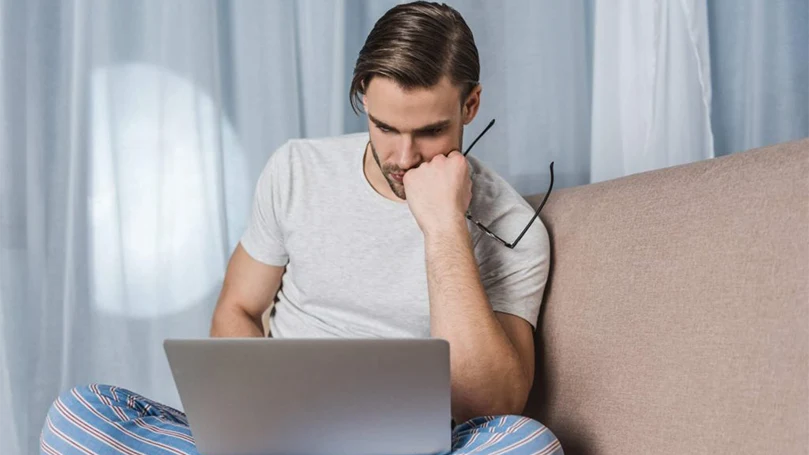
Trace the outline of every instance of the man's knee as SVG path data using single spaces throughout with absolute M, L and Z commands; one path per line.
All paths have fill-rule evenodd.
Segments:
M 515 415 L 480 417 L 466 422 L 456 430 L 459 453 L 474 452 L 508 454 L 539 453 L 545 455 L 559 455 L 563 453 L 560 443 L 557 438 L 545 425 L 531 418 Z
M 105 387 L 94 384 L 89 384 L 75 387 L 60 394 L 53 404 L 51 410 L 57 409 L 62 409 L 70 411 L 74 411 L 78 409 L 86 409 L 88 406 L 92 408 L 97 407 L 103 404 L 103 397 L 99 391 L 99 387 Z
M 68 435 L 73 433 L 72 429 L 82 420 L 79 416 L 84 413 L 88 406 L 92 408 L 98 406 L 101 402 L 101 398 L 98 393 L 95 385 L 86 385 L 75 387 L 60 394 L 52 403 L 43 424 L 40 441 L 42 453 L 52 453 L 59 452 L 59 448 L 70 439 Z
M 97 408 L 103 405 L 103 396 L 99 390 L 100 386 L 92 384 L 72 388 L 62 393 L 53 401 L 47 414 L 46 421 L 43 428 L 43 434 L 54 430 L 53 426 L 62 424 L 66 420 L 73 420 L 76 416 Z
M 531 448 L 537 451 L 532 453 L 537 453 L 558 455 L 563 453 L 560 442 L 550 429 L 540 422 L 536 420 L 526 417 L 513 415 L 515 416 L 506 416 L 507 423 L 502 430 L 509 435 L 508 437 L 515 449 L 518 447 Z M 521 450 L 516 452 L 523 453 Z

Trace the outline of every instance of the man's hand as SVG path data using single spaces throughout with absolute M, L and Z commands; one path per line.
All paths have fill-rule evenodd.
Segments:
M 418 167 L 407 172 L 403 178 L 408 205 L 418 224 L 425 236 L 448 229 L 456 229 L 460 226 L 465 228 L 465 214 L 471 201 L 471 195 L 472 183 L 469 175 L 467 159 L 459 152 L 453 151 L 446 156 L 438 155 L 429 162 L 422 164 Z

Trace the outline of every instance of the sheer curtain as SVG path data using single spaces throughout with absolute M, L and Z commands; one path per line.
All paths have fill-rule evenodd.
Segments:
M 591 176 L 593 181 L 600 181 L 640 172 L 714 157 L 712 130 L 710 122 L 711 96 L 710 62 L 707 38 L 707 7 L 703 0 L 661 0 L 641 2 L 630 0 L 599 2 L 596 7 L 591 156 Z
M 374 21 L 396 2 L 334 0 L 231 2 L 190 0 L 119 2 L 95 0 L 33 1 L 0 0 L 0 453 L 33 454 L 48 405 L 62 389 L 86 382 L 114 383 L 176 406 L 180 406 L 162 350 L 163 338 L 205 336 L 228 256 L 244 228 L 253 185 L 268 156 L 288 138 L 324 136 L 364 130 L 365 122 L 348 107 L 347 87 L 356 55 Z M 548 182 L 547 165 L 554 160 L 559 188 L 809 135 L 809 36 L 809 9 L 805 0 L 772 2 L 765 9 L 758 0 L 628 2 L 533 0 L 500 2 L 452 1 L 465 16 L 476 35 L 483 66 L 484 103 L 478 120 L 467 128 L 467 135 L 477 134 L 491 117 L 499 121 L 474 152 L 525 194 L 543 191 Z

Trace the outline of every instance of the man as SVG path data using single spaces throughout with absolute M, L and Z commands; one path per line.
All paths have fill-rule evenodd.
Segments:
M 271 337 L 436 337 L 448 340 L 451 347 L 451 399 L 453 419 L 460 424 L 453 429 L 453 453 L 562 453 L 555 436 L 539 423 L 520 416 L 535 376 L 533 334 L 547 276 L 549 256 L 548 232 L 536 221 L 516 247 L 509 249 L 466 220 L 467 212 L 503 236 L 516 236 L 533 216 L 533 210 L 503 180 L 471 157 L 468 161 L 461 153 L 463 128 L 475 118 L 481 102 L 478 53 L 470 30 L 458 12 L 445 5 L 418 2 L 394 7 L 376 23 L 357 59 L 350 94 L 354 109 L 361 103 L 368 117 L 369 132 L 333 138 L 289 141 L 272 155 L 257 184 L 249 226 L 230 260 L 221 295 L 213 316 L 212 337 L 263 337 L 262 316 L 276 300 L 270 320 Z M 197 453 L 183 414 L 115 386 L 93 386 L 69 390 L 54 403 L 43 430 L 42 453 L 110 453 Z

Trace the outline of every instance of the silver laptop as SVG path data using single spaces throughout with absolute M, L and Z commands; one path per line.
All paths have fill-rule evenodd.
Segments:
M 432 454 L 449 451 L 451 434 L 449 343 L 438 339 L 207 339 L 165 340 L 164 346 L 176 385 L 199 452 L 203 455 L 399 455 Z

